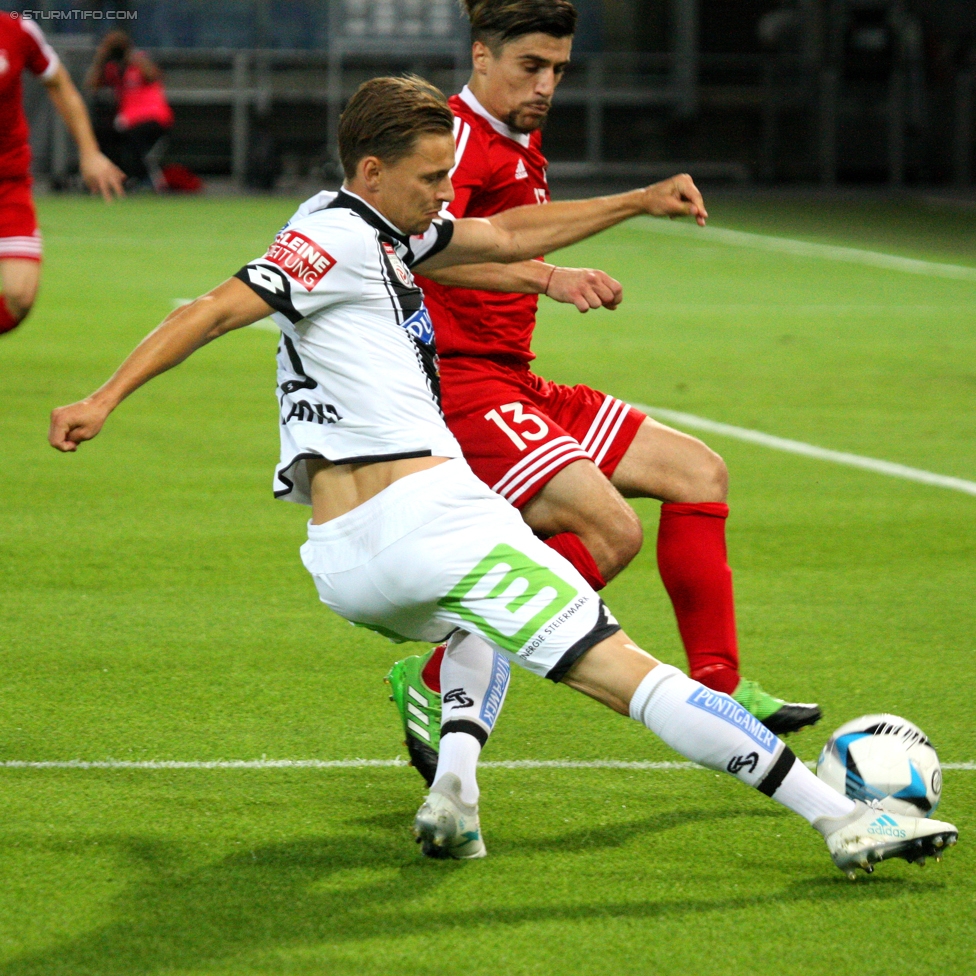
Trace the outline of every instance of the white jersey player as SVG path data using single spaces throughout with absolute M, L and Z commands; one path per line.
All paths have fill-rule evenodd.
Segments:
M 439 404 L 439 390 L 432 323 L 408 266 L 433 256 L 450 243 L 454 224 L 437 219 L 424 234 L 412 238 L 402 234 L 361 198 L 345 190 L 339 193 L 321 193 L 305 203 L 277 236 L 265 255 L 242 269 L 236 276 L 256 291 L 276 312 L 274 318 L 283 332 L 278 351 L 278 394 L 281 412 L 282 458 L 275 477 L 275 496 L 310 505 L 309 483 L 304 461 L 323 457 L 338 465 L 434 456 L 461 457 L 460 446 L 445 426 Z
M 275 312 L 284 317 L 280 371 L 282 458 L 276 474 L 279 494 L 312 504 L 312 517 L 302 555 L 323 601 L 346 619 L 402 640 L 449 641 L 442 673 L 448 682 L 437 778 L 415 819 L 415 833 L 429 857 L 484 857 L 477 804 L 478 727 L 490 724 L 504 691 L 505 668 L 496 668 L 489 682 L 471 683 L 484 652 L 567 684 L 646 725 L 685 757 L 732 775 L 803 816 L 824 836 L 835 863 L 849 874 L 892 855 L 914 861 L 956 842 L 957 829 L 948 823 L 889 814 L 839 795 L 815 777 L 774 734 L 728 696 L 712 691 L 636 648 L 571 563 L 535 538 L 516 510 L 472 474 L 439 414 L 432 336 L 410 267 L 523 260 L 581 239 L 637 213 L 705 216 L 702 200 L 689 177 L 678 177 L 634 193 L 588 201 L 519 208 L 491 218 L 439 223 L 436 215 L 453 196 L 449 176 L 454 158 L 453 120 L 442 94 L 417 78 L 378 79 L 363 84 L 343 113 L 338 140 L 346 177 L 345 191 L 322 208 L 310 207 L 287 226 L 265 255 L 201 299 L 174 313 L 132 353 L 112 378 L 87 400 L 53 411 L 49 441 L 66 452 L 98 434 L 108 415 L 130 392 L 210 340 Z

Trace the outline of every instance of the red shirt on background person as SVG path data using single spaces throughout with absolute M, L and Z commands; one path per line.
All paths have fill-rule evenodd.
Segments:
M 86 84 L 93 91 L 101 87 L 114 88 L 117 101 L 113 132 L 105 132 L 107 151 L 134 181 L 151 182 L 156 190 L 163 190 L 167 184 L 152 153 L 174 124 L 174 115 L 166 99 L 161 71 L 145 53 L 136 49 L 131 38 L 124 31 L 112 31 L 103 38 L 87 75 Z
M 110 60 L 105 64 L 102 74 L 102 83 L 115 89 L 118 106 L 115 123 L 120 132 L 145 123 L 155 123 L 166 129 L 172 127 L 174 120 L 173 112 L 166 99 L 164 87 L 156 70 L 155 77 L 147 74 L 147 59 L 142 51 L 133 51 L 134 60 L 125 64 Z

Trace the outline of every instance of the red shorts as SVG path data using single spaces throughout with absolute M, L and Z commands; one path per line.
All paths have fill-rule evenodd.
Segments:
M 42 241 L 31 194 L 31 177 L 0 178 L 0 260 L 13 258 L 40 261 L 42 254 Z
M 496 361 L 469 357 L 453 357 L 440 360 L 442 400 L 446 421 L 459 442 L 469 465 L 477 476 L 517 508 L 523 507 L 563 468 L 577 460 L 592 460 L 609 479 L 633 440 L 646 415 L 622 401 L 583 385 L 568 387 L 536 377 L 525 364 L 504 365 Z

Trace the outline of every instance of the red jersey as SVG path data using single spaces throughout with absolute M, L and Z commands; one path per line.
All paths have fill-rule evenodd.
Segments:
M 456 163 L 451 175 L 456 197 L 447 209 L 455 217 L 489 217 L 514 207 L 548 202 L 547 161 L 541 151 L 541 134 L 522 135 L 488 114 L 466 86 L 459 95 L 451 96 L 449 103 L 455 115 Z M 437 350 L 440 356 L 514 357 L 526 364 L 535 357 L 530 348 L 538 302 L 537 295 L 511 294 L 445 287 L 418 275 L 435 329 Z
M 34 22 L 17 18 L 6 12 L 0 12 L 0 179 L 23 177 L 29 175 L 30 165 L 29 131 L 23 109 L 21 73 L 25 68 L 46 81 L 53 76 L 61 62 Z
M 117 63 L 109 62 L 104 67 L 101 82 L 115 89 L 117 105 L 116 125 L 123 131 L 140 124 L 154 122 L 166 129 L 174 124 L 174 115 L 166 99 L 164 87 L 161 81 L 147 81 L 138 65 L 130 64 L 121 72 Z

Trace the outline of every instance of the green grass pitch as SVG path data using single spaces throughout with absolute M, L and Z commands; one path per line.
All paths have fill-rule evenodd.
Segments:
M 938 867 L 888 863 L 852 885 L 832 865 L 816 833 L 777 805 L 710 771 L 484 770 L 481 808 L 490 858 L 470 865 L 423 861 L 408 830 L 423 791 L 413 770 L 35 770 L 0 768 L 0 976 L 255 974 L 724 974 L 959 974 L 976 972 L 976 771 L 947 771 L 941 814 L 961 827 L 961 842 Z M 292 200 L 127 200 L 110 208 L 86 199 L 41 200 L 47 251 L 42 293 L 31 321 L 0 343 L 0 704 L 0 760 L 388 759 L 404 753 L 381 679 L 399 649 L 334 617 L 320 605 L 298 557 L 307 511 L 270 498 L 277 443 L 272 334 L 252 328 L 220 340 L 131 398 L 78 456 L 58 456 L 45 443 L 48 410 L 89 393 L 177 300 L 202 293 L 260 253 L 293 209 Z M 586 382 L 628 399 L 960 477 L 976 479 L 976 285 L 648 233 L 635 223 L 560 255 L 561 262 L 602 267 L 625 283 L 625 305 L 615 313 L 580 314 L 544 301 L 536 344 L 540 373 L 565 382 Z M 732 469 L 730 552 L 736 582 L 743 670 L 781 696 L 822 702 L 826 720 L 790 743 L 808 761 L 838 724 L 870 710 L 902 713 L 930 732 L 945 763 L 975 761 L 976 497 L 708 436 Z M 715 225 L 976 266 L 974 215 L 907 204 L 717 198 L 709 203 Z M 485 759 L 675 759 L 647 732 L 568 691 L 519 672 Z M 607 600 L 632 636 L 666 662 L 685 663 L 654 561 L 657 504 L 638 502 L 649 540 L 633 565 L 607 589 Z

